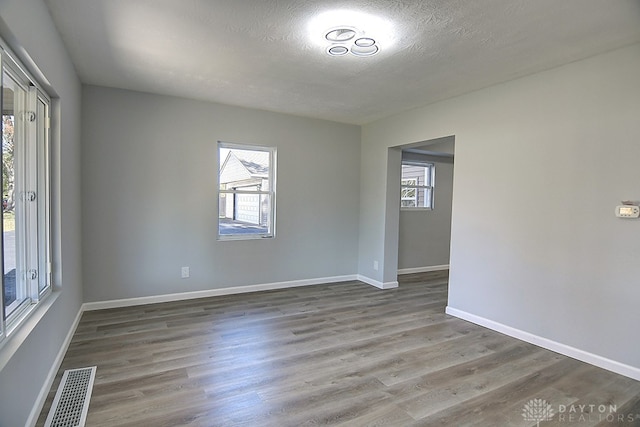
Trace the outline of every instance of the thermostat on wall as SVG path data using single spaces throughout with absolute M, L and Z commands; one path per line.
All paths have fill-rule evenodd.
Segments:
M 640 217 L 640 207 L 632 205 L 621 205 L 616 207 L 616 216 L 622 218 L 636 218 Z

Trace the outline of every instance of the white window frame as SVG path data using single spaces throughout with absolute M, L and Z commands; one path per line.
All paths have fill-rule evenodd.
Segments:
M 16 295 L 20 286 L 21 299 L 12 309 L 11 313 L 5 313 L 4 294 L 4 240 L 3 221 L 0 225 L 2 232 L 2 250 L 0 260 L 2 271 L 0 293 L 0 348 L 23 325 L 29 316 L 52 292 L 51 265 L 51 196 L 50 155 L 51 133 L 50 127 L 51 107 L 52 100 L 0 39 L 0 80 L 3 90 L 5 73 L 24 91 L 25 104 L 19 124 L 24 128 L 20 139 L 14 142 L 18 155 L 14 154 L 14 168 L 19 169 L 15 173 L 20 175 L 20 188 L 16 188 L 15 197 L 17 203 L 21 204 L 19 213 L 16 208 L 15 214 L 17 251 L 16 256 Z
M 430 211 L 434 209 L 435 179 L 435 163 L 423 161 L 409 160 L 402 160 L 402 166 L 414 166 L 423 167 L 425 175 L 425 185 L 418 185 L 417 180 L 412 178 L 406 179 L 401 176 L 401 195 L 400 206 L 401 210 L 407 210 Z M 418 195 L 419 191 L 423 193 L 426 206 L 417 206 L 419 200 Z M 406 190 L 414 190 L 414 197 L 410 198 L 401 196 L 406 193 Z M 416 206 L 403 206 L 402 202 L 408 200 L 413 200 Z M 412 181 L 415 183 L 408 183 Z
M 217 213 L 218 222 L 217 227 L 217 239 L 221 241 L 246 240 L 271 238 L 275 238 L 276 222 L 276 173 L 277 151 L 276 147 L 246 144 L 232 143 L 218 141 L 217 146 L 218 165 L 217 184 L 217 204 L 219 204 L 222 193 L 232 197 L 239 194 L 252 194 L 269 197 L 269 206 L 267 230 L 265 233 L 229 234 L 220 234 L 220 206 L 218 206 Z M 269 155 L 269 171 L 268 176 L 269 186 L 269 190 L 221 189 L 220 174 L 224 163 L 226 159 L 220 155 L 221 149 L 257 151 L 267 152 Z

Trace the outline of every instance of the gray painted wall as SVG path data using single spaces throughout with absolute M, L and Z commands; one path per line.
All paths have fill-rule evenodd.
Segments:
M 449 161 L 435 161 L 435 157 L 426 157 L 415 154 L 403 152 L 403 159 L 410 160 L 422 160 L 429 161 L 435 164 L 435 177 L 434 210 L 400 210 L 398 261 L 398 269 L 428 267 L 448 265 L 449 261 L 451 226 L 451 213 L 453 186 L 453 162 Z M 431 149 L 429 146 L 424 149 Z
M 8 341 L 0 353 L 22 341 L 17 350 L 0 373 L 0 426 L 21 426 L 25 424 L 64 340 L 67 335 L 80 308 L 82 300 L 80 175 L 80 107 L 81 87 L 63 44 L 42 0 L 5 0 L 0 3 L 0 15 L 5 24 L 2 35 L 15 51 L 26 51 L 54 89 L 59 100 L 54 100 L 54 114 L 52 118 L 53 140 L 53 172 L 52 193 L 54 201 L 52 211 L 54 256 L 53 263 L 54 283 L 56 287 L 57 299 L 24 340 L 18 336 Z
M 360 127 L 177 98 L 87 86 L 83 89 L 83 227 L 85 298 L 88 302 L 176 293 L 246 285 L 350 275 L 356 273 L 358 236 Z M 216 144 L 218 140 L 237 143 L 260 144 L 277 147 L 277 210 L 275 239 L 239 241 L 216 241 L 216 195 L 217 155 Z M 190 266 L 190 279 L 180 279 L 180 266 Z
M 398 232 L 388 214 L 394 195 L 386 191 L 385 182 L 393 181 L 386 164 L 391 146 L 455 134 L 456 145 L 449 305 L 450 307 L 640 369 L 640 349 L 635 338 L 640 320 L 638 278 L 640 274 L 640 220 L 624 220 L 614 217 L 614 207 L 625 199 L 640 200 L 640 143 L 640 43 L 624 48 L 369 124 L 363 127 L 360 225 L 359 268 L 366 274 L 369 263 L 388 248 L 397 247 Z M 389 281 L 395 270 L 394 259 L 386 257 L 377 276 Z

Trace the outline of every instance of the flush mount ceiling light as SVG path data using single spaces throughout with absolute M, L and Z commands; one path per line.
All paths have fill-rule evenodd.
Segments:
M 382 46 L 385 50 L 392 45 L 395 40 L 396 36 L 393 32 L 393 27 L 389 21 L 366 13 L 342 10 L 336 10 L 323 13 L 314 17 L 310 22 L 308 28 L 311 39 L 317 44 L 323 46 L 328 55 L 335 56 L 343 56 L 349 53 L 355 56 L 363 57 L 377 54 Z
M 326 32 L 325 38 L 330 44 L 327 48 L 327 53 L 332 56 L 341 56 L 350 52 L 356 56 L 371 56 L 376 54 L 380 50 L 376 44 L 376 40 L 370 37 L 362 37 L 363 31 L 353 27 L 348 27 L 335 28 Z

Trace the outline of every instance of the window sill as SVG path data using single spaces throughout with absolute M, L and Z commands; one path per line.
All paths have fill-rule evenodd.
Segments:
M 231 236 L 218 236 L 217 241 L 232 241 L 255 240 L 262 240 L 267 239 L 267 240 L 276 238 L 272 235 L 233 235 Z
M 54 291 L 44 299 L 44 300 L 28 309 L 27 309 L 19 323 L 11 329 L 7 331 L 7 334 L 0 344 L 0 371 L 2 371 L 42 319 L 58 298 L 61 293 L 58 291 Z

